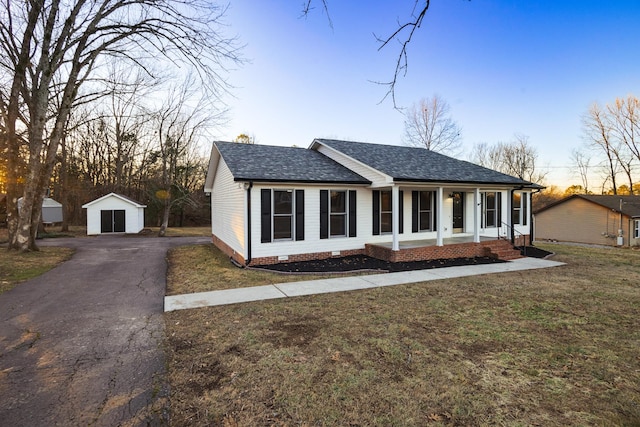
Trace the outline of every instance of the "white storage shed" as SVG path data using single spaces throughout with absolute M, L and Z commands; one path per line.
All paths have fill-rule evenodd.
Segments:
M 134 234 L 140 232 L 144 227 L 144 209 L 147 205 L 143 205 L 132 199 L 122 195 L 114 193 L 110 193 L 83 205 L 82 208 L 87 208 L 87 235 L 93 235 L 111 233 L 125 233 Z

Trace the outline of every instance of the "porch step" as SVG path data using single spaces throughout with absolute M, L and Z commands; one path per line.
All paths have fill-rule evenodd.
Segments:
M 490 251 L 490 255 L 502 260 L 511 260 L 515 259 L 522 258 L 521 252 L 517 249 L 508 241 L 499 239 L 494 241 L 484 242 L 484 246 Z

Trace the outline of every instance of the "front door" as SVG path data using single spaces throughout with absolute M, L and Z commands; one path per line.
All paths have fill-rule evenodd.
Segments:
M 453 223 L 452 228 L 454 233 L 460 233 L 464 231 L 464 192 L 453 192 Z

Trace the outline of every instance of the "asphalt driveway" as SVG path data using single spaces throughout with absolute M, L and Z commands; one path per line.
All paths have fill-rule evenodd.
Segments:
M 164 380 L 164 358 L 161 346 L 164 330 L 162 317 L 166 275 L 166 253 L 169 248 L 181 245 L 210 242 L 207 237 L 163 238 L 108 236 L 93 238 L 55 239 L 38 242 L 43 246 L 63 246 L 76 248 L 76 252 L 71 260 L 37 278 L 22 284 L 0 296 L 0 425 L 23 426 L 140 426 L 165 424 L 164 401 L 167 392 Z

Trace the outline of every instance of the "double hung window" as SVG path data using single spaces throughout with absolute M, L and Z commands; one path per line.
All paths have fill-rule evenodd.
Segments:
M 392 191 L 380 191 L 380 229 L 381 233 L 392 233 Z
M 347 233 L 347 191 L 336 191 L 332 190 L 330 193 L 330 220 L 329 225 L 331 237 L 346 237 Z
M 262 189 L 260 193 L 261 212 L 261 242 L 266 243 L 274 241 L 296 240 L 304 240 L 305 219 L 304 218 L 304 190 L 276 189 Z
M 418 204 L 419 231 L 433 231 L 433 207 L 434 191 L 419 191 Z
M 273 240 L 292 240 L 293 231 L 293 190 L 273 190 Z
M 482 196 L 482 212 L 483 228 L 499 227 L 501 224 L 501 192 L 485 192 Z

